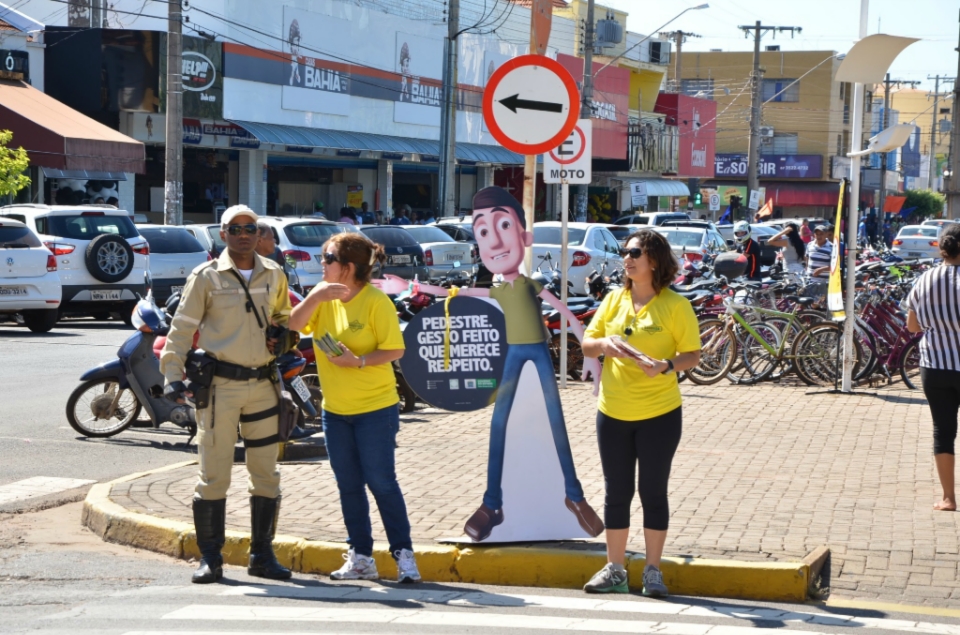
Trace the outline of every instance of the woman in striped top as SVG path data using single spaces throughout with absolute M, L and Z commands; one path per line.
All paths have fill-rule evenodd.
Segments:
M 955 459 L 954 444 L 958 427 L 958 411 L 960 407 L 960 268 L 960 224 L 952 224 L 942 232 L 939 240 L 943 264 L 924 273 L 917 281 L 907 299 L 908 318 L 907 323 L 909 331 L 925 333 L 919 345 L 921 379 L 931 412 L 934 428 L 934 451 L 936 467 L 943 491 L 943 498 L 933 506 L 935 510 L 956 511 L 957 507 L 954 480 Z

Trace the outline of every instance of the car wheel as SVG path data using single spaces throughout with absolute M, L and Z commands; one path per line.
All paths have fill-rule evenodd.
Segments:
M 24 323 L 31 332 L 38 333 L 45 333 L 50 331 L 56 324 L 59 318 L 59 309 L 46 309 L 44 310 L 31 310 L 23 312 L 23 317 Z
M 85 263 L 88 270 L 93 277 L 104 283 L 113 283 L 121 281 L 129 275 L 134 265 L 134 256 L 133 251 L 128 242 L 121 237 L 111 234 L 103 234 L 94 238 L 87 247 L 85 255 Z

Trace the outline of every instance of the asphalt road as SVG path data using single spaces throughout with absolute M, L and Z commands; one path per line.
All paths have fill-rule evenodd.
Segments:
M 90 368 L 114 358 L 119 347 L 132 331 L 120 321 L 98 322 L 88 319 L 62 321 L 51 333 L 35 335 L 24 327 L 7 322 L 0 323 L 0 466 L 0 485 L 36 476 L 48 476 L 106 481 L 126 474 L 190 459 L 195 455 L 195 446 L 184 447 L 188 434 L 172 424 L 166 424 L 158 430 L 131 428 L 114 437 L 106 439 L 90 439 L 78 434 L 69 425 L 65 413 L 67 399 L 80 382 L 80 375 Z

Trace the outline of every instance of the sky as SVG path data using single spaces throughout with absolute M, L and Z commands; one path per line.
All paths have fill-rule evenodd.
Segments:
M 753 51 L 753 38 L 748 40 L 737 26 L 752 25 L 759 19 L 764 25 L 802 27 L 802 33 L 791 38 L 788 33 L 765 36 L 760 45 L 779 44 L 782 50 L 830 50 L 841 52 L 848 50 L 858 38 L 861 0 L 705 0 L 710 5 L 707 9 L 687 12 L 664 29 L 690 31 L 704 37 L 686 39 L 683 51 L 705 51 L 718 48 L 727 51 Z M 923 81 L 919 88 L 933 90 L 933 80 L 927 80 L 928 75 L 956 76 L 958 67 L 957 46 L 960 35 L 960 0 L 869 0 L 868 36 L 879 32 L 922 39 L 902 52 L 890 68 L 891 79 Z M 687 7 L 701 5 L 704 0 L 681 0 L 674 2 L 659 0 L 597 0 L 598 4 L 629 12 L 627 30 L 648 35 Z

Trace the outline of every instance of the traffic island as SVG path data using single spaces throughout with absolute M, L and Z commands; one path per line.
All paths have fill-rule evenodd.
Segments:
M 419 568 L 424 581 L 580 589 L 606 562 L 602 544 L 571 542 L 546 545 L 415 544 Z M 778 562 L 755 562 L 687 557 L 663 558 L 662 569 L 665 583 L 675 595 L 801 602 L 807 599 L 813 569 L 822 564 L 829 552 L 824 547 L 815 557 L 800 561 Z M 130 510 L 110 499 L 114 487 L 133 487 L 164 478 L 165 474 L 196 464 L 191 461 L 128 476 L 92 487 L 84 503 L 82 523 L 104 540 L 157 552 L 183 559 L 199 558 L 194 529 L 191 523 Z M 277 535 L 274 545 L 279 562 L 299 573 L 327 575 L 342 566 L 346 543 L 311 540 L 295 536 Z M 226 564 L 247 566 L 250 537 L 248 532 L 228 530 L 223 554 Z M 385 544 L 377 544 L 374 555 L 381 575 L 386 579 L 396 578 L 396 565 Z M 642 554 L 629 553 L 627 566 L 633 591 L 640 591 L 645 560 Z

